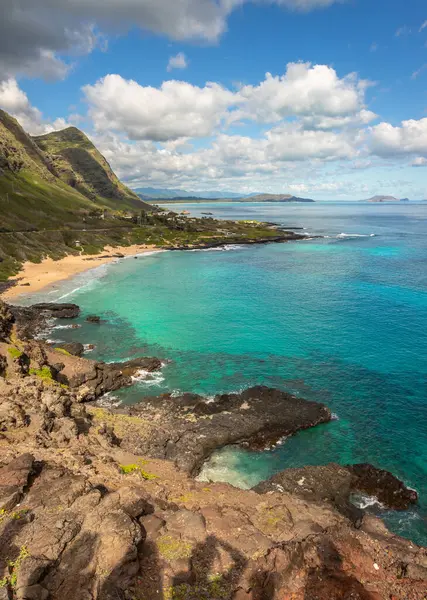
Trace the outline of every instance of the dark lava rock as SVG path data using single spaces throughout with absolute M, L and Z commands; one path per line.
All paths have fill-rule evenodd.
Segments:
M 71 390 L 75 390 L 79 397 L 80 401 L 93 401 L 106 393 L 120 389 L 120 388 L 132 385 L 134 376 L 141 370 L 149 372 L 155 371 L 161 368 L 162 364 L 160 359 L 148 357 L 143 357 L 120 363 L 106 363 L 93 361 L 85 359 L 81 359 L 76 362 L 76 359 L 72 357 L 64 357 L 65 367 L 61 372 L 61 382 L 69 386 Z
M 418 495 L 416 491 L 407 488 L 403 482 L 387 471 L 379 469 L 369 464 L 356 464 L 347 467 L 352 476 L 352 489 L 377 498 L 381 504 L 392 510 L 407 510 L 411 504 L 416 504 L 418 500 Z
M 4 303 L 0 299 L 0 341 L 8 341 L 13 325 L 15 319 L 11 311 L 9 306 Z
M 30 454 L 23 454 L 0 469 L 0 511 L 6 511 L 11 509 L 20 501 L 33 469 L 34 457 Z
M 231 444 L 238 444 L 253 449 L 260 449 L 275 443 L 283 437 L 331 420 L 331 414 L 328 408 L 322 404 L 306 401 L 279 390 L 257 385 L 240 393 L 219 395 L 212 401 L 195 394 L 186 394 L 177 397 L 167 394 L 159 397 L 147 398 L 142 402 L 119 411 L 156 423 L 155 434 L 142 438 L 129 432 L 125 437 L 124 444 L 145 455 L 173 460 L 182 469 L 192 473 L 197 472 L 208 457 L 216 450 Z
M 16 324 L 17 332 L 17 336 L 22 339 L 30 339 L 37 336 L 47 328 L 49 318 L 62 318 L 71 319 L 77 317 L 80 312 L 79 306 L 72 304 L 41 303 L 27 307 L 23 307 L 10 305 L 9 309 L 13 316 Z
M 95 323 L 99 324 L 101 322 L 101 318 L 99 316 L 93 315 L 89 315 L 86 319 L 87 322 L 91 323 Z
M 405 487 L 403 483 L 390 473 L 376 468 L 369 464 L 342 466 L 334 463 L 322 466 L 310 466 L 302 468 L 285 470 L 275 475 L 268 480 L 259 484 L 253 488 L 257 493 L 284 492 L 299 496 L 309 501 L 328 502 L 332 504 L 343 514 L 352 520 L 355 525 L 360 524 L 363 512 L 351 503 L 351 495 L 358 492 L 376 497 L 380 503 L 388 509 L 397 510 L 407 510 L 411 504 L 417 503 L 417 493 Z
M 260 483 L 252 489 L 258 493 L 263 494 L 271 492 L 289 493 L 300 497 L 307 501 L 322 502 L 328 502 L 334 505 L 343 514 L 352 521 L 355 526 L 360 526 L 363 516 L 363 511 L 351 504 L 350 497 L 352 490 L 352 475 L 348 469 L 337 464 L 329 464 L 322 466 L 309 466 L 301 468 L 287 469 L 275 475 L 266 481 Z
M 140 357 L 121 363 L 113 363 L 106 365 L 114 370 L 118 370 L 126 377 L 130 376 L 134 376 L 139 371 L 144 370 L 142 371 L 152 372 L 156 371 L 160 369 L 162 365 L 162 361 L 160 359 L 152 357 Z
M 57 347 L 66 351 L 70 354 L 80 357 L 83 355 L 84 351 L 84 345 L 78 342 L 71 342 L 69 343 L 65 343 L 58 346 Z
M 70 303 L 58 303 L 60 304 L 52 303 L 41 303 L 30 306 L 32 310 L 43 312 L 51 317 L 58 318 L 75 318 L 79 316 L 80 312 L 80 308 L 78 305 Z
M 11 280 L 0 282 L 0 294 L 4 293 L 5 292 L 9 289 L 15 286 L 22 278 L 17 279 Z M 0 260 L 1 263 L 3 261 L 1 260 Z M 0 174 L 1 176 L 1 171 Z

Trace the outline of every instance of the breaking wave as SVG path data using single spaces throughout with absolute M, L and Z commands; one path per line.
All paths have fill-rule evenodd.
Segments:
M 376 237 L 376 234 L 373 233 L 369 234 L 345 233 L 341 233 L 336 236 L 338 239 L 357 238 L 372 237 Z

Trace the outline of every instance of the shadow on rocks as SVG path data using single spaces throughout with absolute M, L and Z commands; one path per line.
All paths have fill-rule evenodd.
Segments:
M 2 571 L 4 573 L 11 569 L 7 567 L 15 562 L 19 556 L 21 549 L 19 545 L 15 543 L 16 538 L 18 538 L 22 530 L 31 520 L 31 514 L 30 514 L 17 518 L 13 518 L 4 528 L 0 536 L 0 579 Z M 3 587 L 0 587 L 0 593 L 3 589 L 3 596 L 0 595 L 0 599 L 12 597 L 7 585 L 3 585 Z
M 190 560 L 190 569 L 179 573 L 174 577 L 170 593 L 171 600 L 184 598 L 186 600 L 219 600 L 233 597 L 232 590 L 236 588 L 247 563 L 246 559 L 243 554 L 227 543 L 218 539 L 213 535 L 209 535 L 205 541 L 198 543 L 194 548 Z
M 380 600 L 379 596 L 368 592 L 358 579 L 345 573 L 342 566 L 342 559 L 339 552 L 333 543 L 329 540 L 325 539 L 318 546 L 317 551 L 320 562 L 320 566 L 309 570 L 305 588 L 304 600 Z

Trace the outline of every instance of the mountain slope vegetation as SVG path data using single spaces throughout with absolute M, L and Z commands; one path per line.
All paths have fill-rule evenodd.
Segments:
M 119 181 L 106 161 L 84 134 L 75 128 L 47 136 L 48 140 L 39 144 L 25 132 L 17 120 L 4 111 L 0 109 L 0 281 L 18 271 L 21 263 L 27 260 L 37 262 L 47 255 L 58 258 L 66 254 L 80 252 L 83 244 L 86 253 L 99 251 L 108 244 L 118 245 L 132 243 L 127 237 L 135 228 L 135 224 L 129 220 L 129 215 L 156 210 L 143 202 Z M 69 146 L 80 152 L 80 166 L 86 153 L 96 164 L 95 174 L 81 166 L 73 173 L 70 165 L 67 172 L 58 159 L 58 151 L 66 153 Z M 45 150 L 49 147 L 55 147 L 57 154 L 52 155 Z M 76 185 L 69 185 L 73 177 Z M 56 148 L 51 139 L 57 139 Z
M 141 210 L 153 210 L 118 180 L 106 161 L 84 134 L 75 128 L 70 128 L 56 134 L 47 134 L 49 139 L 39 145 L 25 132 L 16 119 L 0 109 L 0 212 L 1 216 L 0 229 L 10 231 L 40 229 L 53 229 L 57 227 L 81 228 L 89 215 L 101 214 L 102 209 L 114 211 Z M 60 171 L 61 164 L 57 155 L 46 152 L 46 148 L 52 146 L 51 137 L 56 135 L 62 142 L 62 151 L 66 153 L 68 145 L 75 144 L 69 148 L 80 156 L 79 166 L 84 163 L 83 156 L 96 157 L 92 159 L 97 165 L 93 175 L 90 168 L 79 167 L 81 172 L 72 173 L 70 166 L 65 175 L 65 167 Z M 96 194 L 96 190 L 104 192 Z
M 68 127 L 66 129 L 33 138 L 38 147 L 49 156 L 56 173 L 63 182 L 76 190 L 95 203 L 115 209 L 119 208 L 140 209 L 144 206 L 139 197 L 122 183 L 115 174 L 105 158 L 83 132 L 75 127 Z

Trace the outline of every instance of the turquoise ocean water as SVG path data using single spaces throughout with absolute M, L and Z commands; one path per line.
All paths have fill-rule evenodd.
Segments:
M 223 250 L 159 253 L 98 268 L 39 294 L 37 299 L 73 301 L 82 306 L 81 329 L 69 330 L 62 324 L 50 334 L 51 338 L 96 343 L 96 350 L 86 356 L 111 361 L 152 354 L 170 360 L 160 375 L 117 393 L 122 402 L 134 402 L 145 396 L 171 390 L 196 392 L 209 395 L 260 384 L 278 387 L 306 398 L 325 402 L 337 416 L 337 420 L 288 439 L 274 450 L 256 453 L 230 448 L 217 452 L 201 475 L 248 487 L 284 468 L 312 464 L 369 462 L 393 472 L 420 493 L 420 507 L 405 513 L 380 513 L 393 530 L 427 546 L 427 204 L 382 205 L 357 203 L 272 204 L 203 204 L 178 205 L 196 215 L 209 211 L 219 218 L 270 220 L 304 229 L 305 234 L 319 234 L 327 237 L 286 244 L 234 247 Z M 91 313 L 102 315 L 108 321 L 100 326 L 84 323 L 84 317 Z

